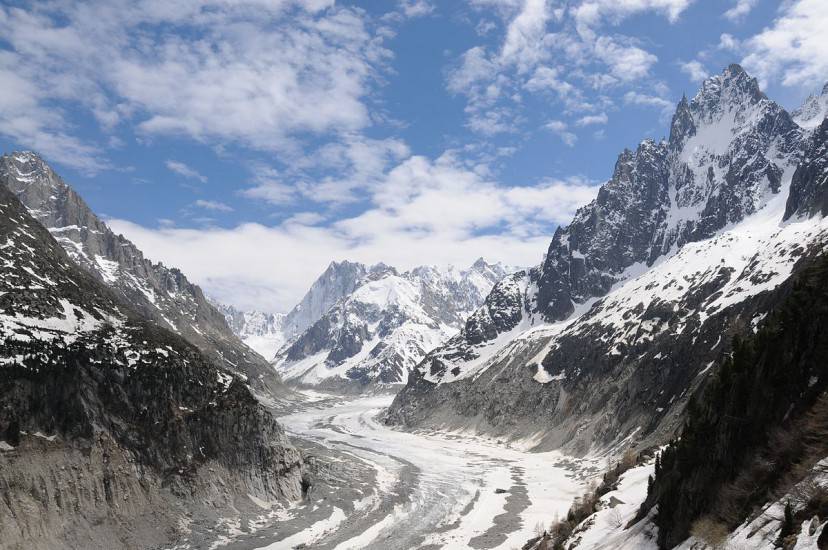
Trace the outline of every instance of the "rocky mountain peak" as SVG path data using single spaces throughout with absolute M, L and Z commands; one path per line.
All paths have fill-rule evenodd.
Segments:
M 75 263 L 114 291 L 122 299 L 143 315 L 159 325 L 180 335 L 212 359 L 247 376 L 257 384 L 270 379 L 266 384 L 274 388 L 279 385 L 266 361 L 243 344 L 228 327 L 224 317 L 207 301 L 199 287 L 189 281 L 180 271 L 148 260 L 141 250 L 123 236 L 114 234 L 72 187 L 67 184 L 40 156 L 32 152 L 16 152 L 0 157 L 0 183 L 15 195 L 37 221 L 47 229 Z
M 818 128 L 828 115 L 828 82 L 823 87 L 821 93 L 809 95 L 801 107 L 792 112 L 792 116 L 795 122 L 801 127 L 807 130 L 812 130 Z
M 824 216 L 828 215 L 828 118 L 824 118 L 821 124 L 815 128 L 809 140 L 802 162 L 793 174 L 784 219 L 788 219 L 794 216 L 809 217 L 819 215 Z
M 625 149 L 618 157 L 610 179 L 600 189 L 594 201 L 578 210 L 570 225 L 557 228 L 541 265 L 508 284 L 496 287 L 487 311 L 479 310 L 474 322 L 445 349 L 446 356 L 474 357 L 473 349 L 517 327 L 565 320 L 591 300 L 600 298 L 628 277 L 631 269 L 654 265 L 658 259 L 677 254 L 687 243 L 708 239 L 727 226 L 740 222 L 763 208 L 783 187 L 798 163 L 804 146 L 803 133 L 783 108 L 763 95 L 756 80 L 737 65 L 731 65 L 720 74 L 707 79 L 693 98 L 680 100 L 672 121 L 669 141 L 643 140 L 634 149 Z M 499 322 L 502 313 L 510 322 Z
M 698 131 L 700 126 L 709 126 L 724 123 L 729 128 L 723 128 L 724 133 L 732 126 L 747 123 L 748 116 L 759 103 L 772 104 L 761 90 L 757 80 L 750 76 L 739 64 L 731 64 L 721 74 L 712 76 L 704 81 L 696 95 L 688 102 L 685 96 L 678 104 L 671 123 L 670 145 L 673 150 L 681 149 Z
M 244 311 L 230 305 L 226 305 L 211 299 L 211 303 L 222 313 L 231 329 L 244 343 L 267 359 L 272 359 L 280 347 L 284 344 L 285 340 L 283 329 L 285 314 L 281 313 L 272 313 L 254 310 Z
M 506 275 L 509 270 L 499 263 L 491 264 L 481 258 L 467 269 L 441 268 L 430 265 L 419 266 L 403 273 L 385 264 L 373 265 L 356 284 L 356 288 L 340 297 L 327 311 L 303 331 L 294 335 L 278 353 L 274 361 L 275 368 L 288 380 L 304 384 L 337 386 L 341 384 L 393 384 L 405 382 L 409 372 L 429 350 L 444 342 L 461 328 L 467 316 L 479 306 L 494 284 Z M 314 284 L 309 294 L 323 291 Z
M 361 263 L 345 260 L 331 262 L 326 269 L 314 282 L 298 304 L 285 316 L 283 330 L 287 339 L 299 335 L 321 318 L 337 301 L 353 292 L 372 270 L 376 273 L 377 266 L 370 268 Z

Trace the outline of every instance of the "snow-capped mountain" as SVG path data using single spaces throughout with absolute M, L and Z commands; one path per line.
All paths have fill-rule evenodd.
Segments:
M 381 263 L 370 267 L 363 264 L 346 260 L 341 262 L 333 261 L 317 279 L 299 303 L 289 312 L 285 316 L 283 323 L 283 333 L 287 339 L 299 335 L 321 318 L 336 302 L 353 292 L 361 282 L 371 273 L 375 271 L 380 272 L 388 268 Z
M 463 330 L 442 347 L 431 352 L 416 369 L 391 408 L 389 422 L 469 425 L 507 435 L 536 435 L 544 446 L 567 445 L 579 452 L 631 436 L 661 441 L 681 423 L 681 412 L 692 389 L 704 380 L 704 370 L 729 349 L 732 336 L 757 325 L 769 307 L 765 295 L 787 279 L 797 261 L 810 249 L 821 247 L 828 225 L 820 216 L 807 217 L 821 208 L 817 197 L 824 199 L 823 153 L 818 152 L 819 130 L 812 139 L 784 109 L 761 93 L 756 81 L 735 64 L 704 82 L 695 98 L 678 103 L 667 142 L 646 141 L 619 156 L 612 176 L 592 203 L 580 209 L 570 225 L 557 229 L 541 266 L 508 277 L 495 286 L 482 307 L 469 318 Z
M 178 335 L 143 317 L 116 291 L 80 267 L 8 189 L 0 185 L 0 443 L 0 482 L 5 496 L 0 501 L 4 548 L 133 548 L 147 545 L 168 546 L 188 522 L 238 513 L 232 505 L 252 494 L 263 501 L 302 498 L 302 460 L 272 416 L 257 402 L 243 380 Z
M 828 114 L 828 83 L 823 88 L 820 94 L 811 94 L 800 108 L 792 112 L 793 119 L 800 127 L 810 130 L 820 126 L 822 122 Z
M 179 334 L 215 360 L 220 361 L 229 369 L 248 376 L 253 384 L 276 388 L 279 384 L 266 360 L 242 343 L 227 325 L 224 316 L 206 300 L 201 289 L 192 283 L 179 270 L 149 261 L 136 246 L 121 235 L 115 235 L 74 190 L 68 185 L 34 152 L 16 152 L 0 157 L 0 183 L 17 196 L 35 218 L 48 229 L 69 255 L 80 267 L 108 286 L 143 315 L 161 326 Z
M 353 282 L 354 289 L 340 299 L 317 320 L 280 350 L 273 363 L 278 372 L 287 380 L 302 384 L 341 384 L 345 382 L 389 384 L 405 383 L 408 372 L 428 351 L 441 344 L 458 331 L 467 315 L 477 307 L 495 283 L 508 273 L 508 269 L 500 264 L 489 264 L 481 258 L 465 271 L 452 268 L 444 271 L 428 265 L 403 273 L 382 264 L 370 267 L 347 263 L 348 273 L 363 273 L 362 278 Z M 333 264 L 313 286 L 309 295 L 329 281 L 332 269 L 341 264 Z
M 284 329 L 285 314 L 277 313 L 268 313 L 254 310 L 248 311 L 243 311 L 231 306 L 221 304 L 213 301 L 216 308 L 224 315 L 231 330 L 247 345 L 265 358 L 273 358 L 286 340 Z

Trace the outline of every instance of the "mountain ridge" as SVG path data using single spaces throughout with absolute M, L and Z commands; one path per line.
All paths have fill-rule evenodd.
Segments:
M 363 277 L 349 282 L 353 290 L 341 297 L 304 332 L 287 341 L 274 360 L 274 366 L 286 380 L 302 384 L 332 384 L 336 386 L 352 382 L 362 386 L 377 384 L 398 384 L 406 381 L 408 371 L 426 352 L 449 337 L 477 305 L 495 282 L 509 271 L 500 264 L 490 264 L 481 258 L 466 270 L 453 268 L 442 270 L 434 266 L 421 266 L 402 273 L 384 264 L 368 267 L 361 264 L 345 263 L 349 272 L 363 272 Z M 329 279 L 333 263 L 314 284 L 305 299 L 319 288 L 319 281 Z
M 229 328 L 223 315 L 210 304 L 199 287 L 189 281 L 181 271 L 147 259 L 141 250 L 122 235 L 116 235 L 89 207 L 83 199 L 37 154 L 30 152 L 15 152 L 0 157 L 0 181 L 17 196 L 33 216 L 52 233 L 67 253 L 79 266 L 114 290 L 144 315 L 164 327 L 176 332 L 231 370 L 247 376 L 251 383 L 263 390 L 280 391 L 281 384 L 266 361 L 241 342 Z
M 705 365 L 727 351 L 730 343 L 721 337 L 737 333 L 762 316 L 762 293 L 781 283 L 807 248 L 825 237 L 822 220 L 809 217 L 782 223 L 794 173 L 802 171 L 808 133 L 794 123 L 790 115 L 760 92 L 757 82 L 735 64 L 705 82 L 693 100 L 681 99 L 671 123 L 670 140 L 659 143 L 649 140 L 620 154 L 612 176 L 592 203 L 578 210 L 571 224 L 557 229 L 542 264 L 498 283 L 482 307 L 470 317 L 461 333 L 427 355 L 388 411 L 387 422 L 412 426 L 472 428 L 507 437 L 530 437 L 543 448 L 560 448 L 580 454 L 632 437 L 635 441 L 659 443 L 677 430 L 687 394 L 704 380 Z M 805 198 L 822 192 L 801 192 Z

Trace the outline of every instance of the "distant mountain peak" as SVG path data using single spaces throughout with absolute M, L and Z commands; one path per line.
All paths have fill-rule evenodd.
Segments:
M 286 319 L 287 344 L 277 354 L 273 365 L 286 379 L 305 384 L 331 384 L 335 387 L 342 383 L 389 384 L 405 382 L 409 371 L 432 348 L 444 342 L 461 327 L 467 316 L 479 306 L 494 284 L 509 272 L 502 264 L 490 264 L 482 257 L 466 269 L 442 268 L 432 265 L 422 265 L 400 274 L 395 268 L 381 263 L 368 268 L 362 265 L 363 276 L 359 278 L 342 278 L 315 282 L 303 300 Z M 302 331 L 295 331 L 296 319 L 306 322 L 314 317 L 323 303 L 331 305 Z
M 792 112 L 792 116 L 795 122 L 804 129 L 812 131 L 819 127 L 828 115 L 828 82 L 823 87 L 820 93 L 809 95 L 801 107 Z

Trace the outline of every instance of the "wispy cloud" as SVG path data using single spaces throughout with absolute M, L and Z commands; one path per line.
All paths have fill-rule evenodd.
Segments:
M 357 131 L 371 124 L 366 103 L 378 71 L 390 54 L 379 36 L 371 34 L 365 11 L 335 6 L 333 0 L 252 0 L 169 3 L 150 0 L 91 0 L 87 2 L 57 2 L 24 8 L 0 6 L 0 31 L 4 44 L 0 49 L 0 132 L 62 163 L 94 172 L 108 166 L 103 150 L 77 138 L 62 106 L 90 114 L 105 135 L 125 127 L 145 136 L 175 135 L 210 144 L 237 144 L 282 155 L 299 152 L 298 141 L 307 135 L 328 135 Z M 426 10 L 426 2 L 404 2 L 403 7 L 413 14 Z
M 242 306 L 259 306 L 281 311 L 291 307 L 332 258 L 346 258 L 367 262 L 383 261 L 404 269 L 423 264 L 466 264 L 481 256 L 520 265 L 537 264 L 555 226 L 570 219 L 577 208 L 591 200 L 597 191 L 596 183 L 579 178 L 540 181 L 533 185 L 506 187 L 465 167 L 455 154 L 448 152 L 433 160 L 420 156 L 409 156 L 386 171 L 371 192 L 369 207 L 325 225 L 321 215 L 310 211 L 298 214 L 275 226 L 245 223 L 230 229 L 211 227 L 193 229 L 144 227 L 122 220 L 112 220 L 113 228 L 136 242 L 150 257 L 180 266 L 217 297 Z M 302 261 L 284 260 L 301 257 Z
M 165 162 L 165 166 L 171 171 L 188 179 L 194 179 L 202 182 L 203 183 L 207 182 L 207 177 L 201 174 L 197 171 L 186 164 L 182 162 L 170 159 Z
M 735 0 L 734 5 L 726 11 L 724 12 L 723 16 L 732 21 L 737 22 L 741 20 L 749 14 L 757 4 L 757 0 Z
M 691 81 L 696 82 L 701 82 L 709 76 L 709 72 L 705 68 L 701 62 L 697 60 L 693 60 L 688 62 L 680 63 L 680 67 L 683 72 L 688 75 Z
M 193 205 L 200 208 L 213 211 L 222 212 L 232 212 L 234 209 L 228 205 L 219 201 L 209 200 L 205 200 L 199 199 L 194 202 Z
M 482 14 L 481 23 L 490 21 L 493 13 L 504 22 L 504 31 L 498 47 L 481 44 L 464 51 L 448 73 L 446 84 L 449 91 L 467 97 L 468 128 L 485 136 L 501 133 L 517 133 L 522 123 L 533 119 L 523 115 L 523 93 L 552 94 L 563 106 L 565 115 L 576 114 L 597 116 L 606 109 L 610 100 L 599 92 L 606 88 L 635 89 L 649 78 L 658 58 L 637 39 L 617 32 L 611 28 L 624 19 L 641 13 L 654 12 L 675 23 L 693 0 L 583 0 L 565 8 L 546 0 L 469 0 L 470 5 Z M 576 135 L 563 130 L 564 143 L 575 143 Z
M 560 137 L 563 142 L 570 147 L 574 146 L 577 141 L 577 136 L 568 130 L 568 126 L 565 122 L 558 120 L 553 120 L 546 123 L 544 127 Z
M 596 115 L 587 115 L 580 118 L 576 121 L 576 126 L 583 127 L 593 125 L 602 125 L 607 124 L 609 119 L 606 113 L 601 113 Z

